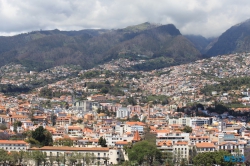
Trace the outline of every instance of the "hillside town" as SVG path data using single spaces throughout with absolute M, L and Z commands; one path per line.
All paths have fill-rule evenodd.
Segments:
M 182 165 L 195 164 L 195 158 L 199 153 L 224 151 L 233 156 L 242 156 L 238 163 L 242 163 L 249 160 L 246 153 L 250 144 L 250 125 L 249 120 L 250 84 L 234 89 L 219 91 L 203 92 L 207 86 L 218 86 L 222 80 L 228 80 L 234 78 L 248 77 L 250 72 L 250 53 L 223 55 L 200 60 L 195 62 L 151 71 L 132 71 L 128 69 L 133 65 L 142 63 L 142 60 L 132 61 L 125 59 L 115 60 L 88 70 L 81 70 L 79 66 L 60 66 L 42 71 L 27 71 L 25 67 L 17 64 L 12 64 L 1 67 L 0 71 L 1 81 L 0 108 L 0 147 L 10 155 L 15 152 L 26 152 L 31 153 L 40 152 L 46 156 L 42 158 L 28 157 L 19 158 L 13 162 L 22 165 L 38 165 L 42 164 L 55 165 L 122 165 L 126 163 L 130 165 L 140 165 L 144 164 L 157 165 Z M 135 161 L 131 159 L 130 151 L 137 144 L 146 140 L 152 141 L 151 136 L 155 146 L 161 154 L 161 161 L 156 158 Z M 47 134 L 40 143 L 36 134 L 39 130 Z M 50 136 L 52 140 L 41 143 Z M 0 162 L 7 163 L 0 156 Z

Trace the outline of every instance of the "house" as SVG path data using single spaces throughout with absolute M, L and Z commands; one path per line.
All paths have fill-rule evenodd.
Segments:
M 185 158 L 188 162 L 189 158 L 189 146 L 187 141 L 177 141 L 177 142 L 173 144 L 173 154 L 174 160 L 179 162 L 183 159 Z
M 0 148 L 9 152 L 12 151 L 25 151 L 30 148 L 30 144 L 29 144 L 26 142 L 22 140 L 0 140 Z
M 196 145 L 195 145 L 197 153 L 208 152 L 214 152 L 215 150 L 215 145 L 212 143 L 206 142 L 202 142 L 200 143 L 196 143 Z
M 118 161 L 123 161 L 124 159 L 123 153 L 121 149 L 117 148 L 99 147 L 78 147 L 58 146 L 59 147 L 51 146 L 43 146 L 45 147 L 37 148 L 36 147 L 30 148 L 27 150 L 30 151 L 30 152 L 38 150 L 46 154 L 46 156 L 65 156 L 65 158 L 70 155 L 74 153 L 82 154 L 83 155 L 82 160 L 79 160 L 78 163 L 83 165 L 85 164 L 84 159 L 84 155 L 86 155 L 86 154 L 94 156 L 94 158 L 91 162 L 91 165 L 110 165 L 117 164 L 120 162 Z M 66 161 L 66 165 L 68 162 L 69 161 Z
M 116 117 L 119 118 L 128 118 L 130 114 L 130 112 L 129 108 L 125 107 L 120 107 L 122 108 L 118 108 L 118 110 L 116 112 Z

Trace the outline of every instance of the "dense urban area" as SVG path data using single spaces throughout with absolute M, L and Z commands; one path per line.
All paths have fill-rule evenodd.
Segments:
M 149 71 L 137 71 L 131 70 L 131 66 L 143 63 L 143 60 L 135 60 L 120 58 L 88 70 L 82 70 L 80 66 L 67 65 L 59 66 L 38 72 L 34 71 L 29 71 L 22 65 L 13 63 L 0 67 L 0 160 L 1 164 L 24 165 L 121 165 L 127 166 L 132 165 L 171 165 L 198 165 L 202 163 L 208 166 L 217 165 L 225 166 L 250 163 L 249 149 L 250 141 L 250 119 L 249 115 L 250 107 L 250 53 L 235 54 L 223 55 L 200 60 L 190 63 Z

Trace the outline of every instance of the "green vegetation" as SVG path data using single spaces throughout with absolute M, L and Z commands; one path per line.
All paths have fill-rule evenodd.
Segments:
M 143 101 L 141 102 L 148 103 L 152 102 L 152 104 L 160 104 L 165 105 L 169 103 L 168 101 L 169 99 L 170 98 L 164 95 L 149 95 L 147 96 L 143 96 L 142 99 Z
M 88 71 L 81 76 L 81 78 L 95 78 L 100 76 L 101 72 L 97 70 L 93 70 L 95 71 Z
M 160 69 L 162 68 L 171 66 L 179 64 L 179 63 L 176 62 L 173 58 L 163 57 L 158 57 L 160 58 L 155 58 L 147 61 L 141 64 L 139 64 L 132 66 L 131 70 L 139 70 L 148 71 L 156 69 Z
M 144 23 L 136 26 L 132 26 L 122 29 L 109 31 L 103 30 L 93 30 L 71 31 L 67 32 L 56 30 L 58 31 L 40 31 L 18 35 L 12 37 L 0 38 L 0 66 L 13 62 L 24 65 L 30 70 L 40 71 L 55 66 L 66 64 L 80 65 L 83 69 L 88 69 L 99 64 L 115 59 L 120 58 L 121 51 L 128 55 L 131 59 L 157 55 L 157 57 L 163 56 L 170 57 L 177 60 L 176 62 L 183 62 L 190 61 L 190 57 L 182 54 L 192 55 L 192 60 L 198 58 L 199 53 L 189 41 L 182 37 L 178 29 L 173 24 L 165 25 L 153 25 L 149 23 Z M 159 63 L 163 67 L 166 61 Z M 153 68 L 153 66 L 146 66 L 146 69 Z M 140 54 L 141 56 L 136 56 Z
M 165 75 L 169 75 L 172 70 L 173 69 L 166 71 L 159 71 L 155 74 L 158 76 Z
M 147 164 L 152 165 L 154 161 L 154 163 L 158 163 L 159 166 L 162 162 L 161 157 L 161 153 L 157 148 L 155 144 L 156 143 L 147 142 L 149 141 L 143 140 L 145 141 L 141 141 L 134 144 L 131 148 L 127 150 L 128 154 L 129 160 L 133 162 L 137 162 L 140 165 L 144 163 L 149 163 Z
M 128 120 L 135 122 L 140 121 L 140 120 L 137 114 L 135 115 L 131 118 Z
M 215 152 L 208 152 L 198 153 L 193 159 L 193 161 L 194 165 L 199 166 L 203 165 L 206 166 L 210 166 L 214 164 L 226 166 L 232 166 L 235 164 L 231 162 L 224 161 L 224 156 L 230 156 L 232 155 L 228 152 L 224 151 L 217 151 Z
M 17 131 L 17 127 L 21 127 L 22 126 L 22 122 L 18 121 L 14 122 L 14 130 L 15 134 Z
M 9 157 L 8 152 L 2 149 L 0 149 L 0 162 L 5 162 L 3 163 L 10 161 L 10 155 Z
M 2 163 L 4 165 L 22 165 L 19 163 L 23 163 L 24 160 L 27 159 L 28 155 L 28 153 L 23 151 L 15 152 L 17 151 L 12 151 L 9 153 L 6 151 L 2 149 L 0 149 L 0 163 Z
M 233 26 L 230 28 L 220 36 L 215 44 L 208 50 L 206 54 L 209 56 L 212 56 L 229 54 L 237 52 L 239 53 L 242 52 L 247 52 L 250 50 L 249 43 L 250 40 L 249 35 L 249 22 L 247 21 L 241 23 L 236 26 Z
M 221 78 L 220 83 L 215 86 L 216 85 L 207 85 L 202 89 L 201 90 L 202 93 L 212 95 L 212 91 L 217 91 L 218 93 L 223 92 L 227 92 L 231 90 L 241 90 L 244 85 L 244 88 L 250 88 L 250 77 L 234 77 L 236 78 L 222 79 Z
M 100 137 L 98 141 L 98 145 L 101 145 L 101 147 L 107 147 L 106 143 L 106 139 L 102 137 Z
M 6 125 L 1 123 L 0 126 L 0 130 L 6 130 L 7 128 L 7 126 Z
M 151 58 L 149 56 L 143 55 L 139 55 L 135 53 L 120 53 L 118 56 L 118 58 L 128 59 L 130 61 L 144 60 L 148 60 Z
M 50 99 L 54 97 L 59 97 L 63 95 L 70 95 L 72 94 L 68 92 L 58 91 L 53 91 L 52 89 L 45 87 L 46 88 L 42 88 L 40 91 L 39 96 L 42 97 L 49 98 Z
M 119 86 L 115 85 L 116 86 L 112 85 L 111 85 L 109 81 L 104 81 L 106 82 L 98 82 L 100 83 L 90 82 L 86 83 L 88 89 L 98 89 L 101 93 L 105 94 L 109 93 L 109 94 L 117 96 L 121 96 L 125 94 L 124 93 Z
M 54 141 L 53 144 L 53 145 L 58 146 L 69 146 L 69 147 L 73 146 L 73 141 L 69 138 L 59 138 L 59 139 Z
M 78 118 L 77 123 L 82 124 L 83 120 L 84 119 L 79 119 Z
M 26 141 L 32 144 L 32 146 L 52 146 L 53 144 L 52 136 L 50 132 L 42 127 L 43 126 L 39 126 L 39 127 L 35 129 L 35 130 L 28 134 L 28 139 Z
M 39 165 L 43 162 L 45 166 L 46 160 L 46 154 L 40 151 L 36 150 L 37 151 L 28 152 L 27 157 L 30 159 L 35 161 L 37 165 Z
M 185 126 L 182 130 L 182 132 L 188 133 L 192 133 L 192 127 L 188 126 Z
M 0 84 L 0 92 L 2 92 L 8 95 L 14 95 L 18 93 L 18 94 L 21 93 L 29 92 L 31 89 L 30 87 L 24 86 L 20 86 L 8 84 Z
M 84 160 L 85 164 L 88 166 L 96 161 L 96 157 L 91 153 L 87 153 L 83 154 L 79 153 L 73 153 L 70 155 L 60 154 L 56 156 L 50 156 L 52 155 L 47 156 L 46 153 L 41 152 L 43 151 L 35 150 L 26 152 L 22 151 L 17 152 L 13 151 L 9 153 L 6 151 L 2 149 L 0 149 L 0 163 L 3 165 L 25 165 L 25 162 L 27 165 L 27 162 L 31 160 L 35 162 L 35 165 L 50 165 L 50 166 L 54 165 L 54 164 L 56 161 L 57 165 L 63 164 L 64 166 L 66 162 L 66 159 L 70 164 L 71 165 L 75 165 L 77 161 L 78 162 L 82 160 Z M 107 158 L 104 158 L 104 160 L 107 160 Z M 95 165 L 97 164 L 96 162 Z

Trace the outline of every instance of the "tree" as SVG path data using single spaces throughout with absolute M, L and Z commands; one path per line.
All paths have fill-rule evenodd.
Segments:
M 188 126 L 185 126 L 182 130 L 183 132 L 188 133 L 192 133 L 192 127 Z
M 22 151 L 19 151 L 18 155 L 19 153 L 18 158 L 18 159 L 20 163 L 21 164 L 22 164 L 26 154 L 26 152 L 21 150 Z
M 193 158 L 197 155 L 197 151 L 195 147 L 194 146 L 190 148 L 189 153 L 189 161 L 192 165 L 193 163 Z
M 31 132 L 31 136 L 34 140 L 35 145 L 39 145 L 37 144 L 38 142 L 40 146 L 49 146 L 53 145 L 53 141 L 51 133 L 45 129 L 41 126 L 39 127 L 33 131 Z M 32 141 L 31 137 L 29 140 L 29 141 Z M 29 142 L 31 143 L 33 142 Z
M 50 166 L 53 166 L 54 161 L 58 161 L 55 159 L 57 159 L 56 156 L 48 156 L 48 159 Z M 59 165 L 59 164 L 58 163 L 58 165 Z
M 173 162 L 173 153 L 171 152 L 162 152 L 162 157 L 164 161 L 165 159 L 165 162 L 164 162 L 166 166 L 173 166 L 174 165 Z
M 0 149 L 0 162 L 7 163 L 5 162 L 10 161 L 10 155 L 9 157 L 8 152 L 2 149 Z
M 15 151 L 13 151 L 9 154 L 10 156 L 10 162 L 14 164 L 14 165 L 18 164 L 19 160 L 19 153 Z
M 14 123 L 14 132 L 17 132 L 17 127 L 21 127 L 22 126 L 22 122 L 18 121 L 17 121 L 15 122 Z
M 187 159 L 183 158 L 182 158 L 180 162 L 180 166 L 186 166 L 188 163 Z
M 43 87 L 40 91 L 40 92 L 39 96 L 49 98 L 51 99 L 53 97 L 53 93 L 52 89 L 44 88 Z
M 128 156 L 130 161 L 137 161 L 140 166 L 144 161 L 152 165 L 153 161 L 157 160 L 161 162 L 161 152 L 159 151 L 154 143 L 151 143 L 145 140 L 144 141 L 138 142 L 133 145 L 131 149 L 128 149 Z
M 69 138 L 61 138 L 63 139 L 59 138 L 58 140 L 54 141 L 53 145 L 54 144 L 56 146 L 73 146 L 73 141 Z
M 102 87 L 100 91 L 102 93 L 107 94 L 109 91 L 110 90 L 106 87 Z
M 7 129 L 6 125 L 2 124 L 0 124 L 0 130 L 6 130 Z
M 82 119 L 78 119 L 77 122 L 78 123 L 80 124 L 84 121 Z
M 133 105 L 133 106 L 137 104 L 135 99 L 133 98 L 135 97 L 130 97 L 127 99 L 129 104 Z
M 214 164 L 226 166 L 232 166 L 235 164 L 231 162 L 229 162 L 224 160 L 224 156 L 231 156 L 231 154 L 229 152 L 225 151 L 218 151 L 214 152 L 210 152 L 198 153 L 198 155 L 196 155 L 193 159 L 193 161 L 194 165 L 201 166 L 199 165 L 210 166 Z
M 197 110 L 199 108 L 202 110 L 204 110 L 204 106 L 202 104 L 198 103 L 196 106 Z
M 139 121 L 140 121 L 140 120 L 137 114 L 135 114 L 131 119 L 131 121 L 136 121 L 134 122 Z
M 89 165 L 94 158 L 95 157 L 93 153 L 87 153 L 83 154 L 83 162 L 85 162 L 87 166 L 89 166 Z
M 107 147 L 106 143 L 106 139 L 102 137 L 100 137 L 98 141 L 98 145 L 101 145 L 103 147 Z
M 43 162 L 45 166 L 46 158 L 46 154 L 40 151 L 36 150 L 37 151 L 28 152 L 27 154 L 27 158 L 35 161 L 36 165 L 38 165 L 38 166 Z
M 70 165 L 74 165 L 78 160 L 82 159 L 82 158 L 81 154 L 77 153 L 73 152 L 75 153 L 71 153 L 67 158 L 67 159 L 70 163 Z

